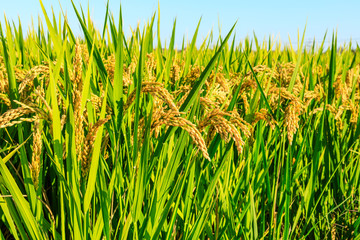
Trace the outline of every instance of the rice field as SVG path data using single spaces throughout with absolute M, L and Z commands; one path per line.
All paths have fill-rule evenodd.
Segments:
M 255 36 L 236 43 L 233 29 L 218 39 L 197 40 L 200 21 L 192 38 L 178 49 L 175 48 L 176 20 L 167 46 L 160 41 L 160 17 L 155 14 L 143 28 L 137 27 L 129 37 L 124 35 L 121 16 L 117 21 L 107 11 L 103 29 L 96 29 L 89 15 L 74 6 L 84 37 L 76 37 L 65 18 L 56 14 L 49 15 L 43 6 L 44 22 L 25 30 L 20 23 L 5 22 L 0 28 L 0 239 L 303 239 L 356 239 L 360 233 L 359 184 L 360 174 L 359 119 L 360 89 L 360 49 L 350 44 L 339 47 L 335 33 L 328 48 L 322 44 L 306 47 L 300 33 L 298 48 L 270 40 L 261 42 Z

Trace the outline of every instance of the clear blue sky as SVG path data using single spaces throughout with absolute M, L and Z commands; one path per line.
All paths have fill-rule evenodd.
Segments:
M 308 41 L 314 39 L 320 43 L 326 30 L 328 30 L 328 41 L 334 29 L 338 31 L 338 42 L 343 43 L 352 39 L 360 44 L 360 1 L 352 0 L 337 1 L 333 0 L 322 0 L 314 1 L 306 0 L 300 1 L 286 0 L 268 1 L 263 0 L 253 1 L 226 1 L 198 0 L 168 1 L 160 0 L 161 20 L 161 35 L 162 41 L 169 41 L 174 19 L 177 18 L 176 39 L 179 48 L 183 36 L 192 37 L 199 19 L 202 17 L 199 34 L 199 40 L 203 40 L 213 27 L 215 37 L 218 37 L 219 21 L 224 36 L 237 19 L 236 34 L 237 40 L 242 39 L 248 35 L 252 36 L 254 31 L 260 40 L 272 36 L 276 39 L 281 39 L 282 43 L 288 43 L 288 36 L 290 36 L 293 43 L 297 43 L 297 33 L 298 29 L 302 32 L 307 21 L 307 29 L 305 39 Z M 121 0 L 122 5 L 125 33 L 130 34 L 130 27 L 135 28 L 138 22 L 145 23 L 157 9 L 158 0 Z M 1 0 L 1 9 L 6 15 L 8 19 L 15 20 L 20 16 L 23 27 L 27 27 L 31 21 L 31 15 L 35 19 L 42 14 L 38 0 Z M 90 12 L 93 20 L 98 28 L 102 27 L 105 11 L 106 1 L 102 0 L 90 1 Z M 67 15 L 74 32 L 80 35 L 80 28 L 69 0 L 62 0 L 61 5 Z M 53 5 L 55 13 L 60 13 L 59 0 L 43 0 L 49 13 Z M 110 0 L 110 8 L 117 19 L 120 5 L 118 0 Z M 87 10 L 88 0 L 73 0 L 77 6 L 81 5 Z M 3 22 L 4 16 L 0 16 L 0 21 Z

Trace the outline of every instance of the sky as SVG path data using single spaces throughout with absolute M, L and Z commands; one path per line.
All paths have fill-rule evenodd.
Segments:
M 281 40 L 282 44 L 289 44 L 289 38 L 296 47 L 298 30 L 302 34 L 306 25 L 305 41 L 308 44 L 314 40 L 320 45 L 326 31 L 328 32 L 326 43 L 330 42 L 332 33 L 337 30 L 338 44 L 348 43 L 352 38 L 353 44 L 360 43 L 360 1 L 352 0 L 326 0 L 305 0 L 301 1 L 265 0 L 249 1 L 240 0 L 236 1 L 188 0 L 177 1 L 151 0 L 122 0 L 121 4 L 125 34 L 129 35 L 139 22 L 141 26 L 148 21 L 158 8 L 158 1 L 160 5 L 160 17 L 161 23 L 160 34 L 163 44 L 169 41 L 174 21 L 176 18 L 176 45 L 180 49 L 183 37 L 190 40 L 201 17 L 201 22 L 198 36 L 198 44 L 213 30 L 215 40 L 218 36 L 221 28 L 221 35 L 225 36 L 236 21 L 235 33 L 237 42 L 248 36 L 252 39 L 254 32 L 260 41 L 271 38 L 276 41 Z M 8 19 L 17 22 L 20 17 L 23 28 L 29 27 L 33 18 L 36 25 L 38 16 L 43 14 L 38 0 L 0 0 L 1 9 Z M 81 37 L 81 29 L 71 4 L 71 0 L 43 0 L 46 9 L 50 15 L 52 5 L 55 13 L 60 13 L 60 6 L 67 14 L 70 25 L 75 33 Z M 88 5 L 92 19 L 98 28 L 102 30 L 106 8 L 106 0 L 73 0 L 77 7 L 81 6 L 87 11 Z M 111 12 L 117 20 L 119 15 L 119 0 L 109 0 Z M 0 22 L 4 22 L 3 14 L 0 14 Z

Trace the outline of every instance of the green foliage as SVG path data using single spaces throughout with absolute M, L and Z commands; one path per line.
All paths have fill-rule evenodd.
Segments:
M 229 43 L 235 25 L 212 46 L 212 32 L 209 39 L 196 44 L 200 20 L 190 43 L 184 43 L 180 51 L 175 49 L 176 20 L 168 47 L 163 48 L 160 39 L 160 16 L 154 15 L 142 30 L 138 26 L 129 38 L 124 35 L 121 9 L 116 23 L 108 7 L 101 32 L 95 29 L 88 12 L 73 6 L 85 39 L 75 39 L 65 16 L 61 19 L 47 13 L 41 1 L 47 32 L 41 23 L 30 28 L 25 38 L 20 21 L 17 29 L 6 22 L 0 29 L 0 224 L 1 238 L 30 239 L 312 239 L 351 239 L 360 234 L 359 208 L 360 190 L 360 149 L 359 145 L 360 125 L 359 111 L 360 101 L 360 49 L 352 50 L 351 45 L 338 48 L 335 33 L 328 49 L 324 48 L 325 37 L 320 47 L 304 48 L 304 33 L 298 50 L 271 41 L 260 43 L 254 34 L 254 41 L 247 39 L 236 45 L 235 38 Z

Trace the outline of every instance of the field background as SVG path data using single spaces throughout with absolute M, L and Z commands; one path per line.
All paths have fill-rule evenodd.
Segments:
M 176 20 L 167 45 L 160 38 L 160 16 L 155 13 L 143 27 L 137 26 L 129 37 L 123 32 L 122 14 L 117 21 L 107 10 L 102 29 L 95 28 L 89 13 L 73 6 L 82 32 L 83 38 L 78 38 L 64 17 L 42 9 L 44 21 L 28 30 L 7 20 L 1 26 L 0 79 L 0 238 L 5 239 L 262 239 L 354 239 L 360 233 L 359 192 L 360 164 L 359 160 L 360 48 L 355 44 L 338 45 L 336 32 L 329 34 L 332 43 L 324 47 L 326 35 L 320 43 L 305 47 L 305 31 L 299 33 L 296 47 L 291 44 L 284 45 L 270 38 L 265 41 L 247 38 L 239 43 L 235 42 L 234 25 L 217 38 L 198 40 L 200 21 L 188 42 L 184 41 L 175 49 Z

